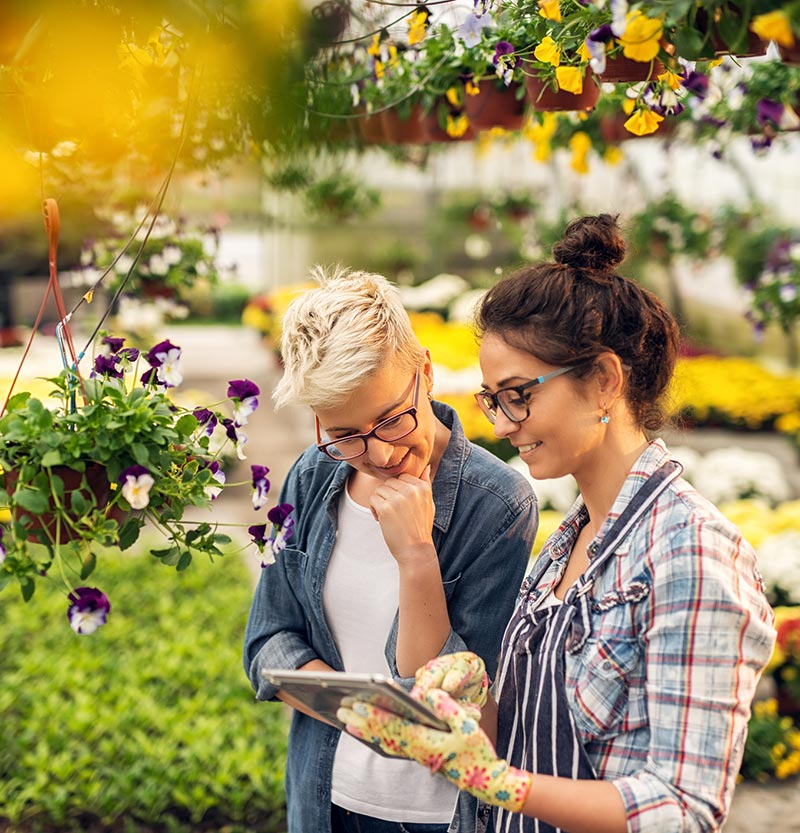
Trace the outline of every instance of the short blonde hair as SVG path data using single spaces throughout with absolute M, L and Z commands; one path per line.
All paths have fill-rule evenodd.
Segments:
M 313 409 L 339 406 L 374 372 L 389 361 L 397 361 L 398 370 L 412 370 L 419 362 L 423 352 L 396 287 L 380 275 L 348 270 L 338 266 L 328 272 L 317 265 L 310 274 L 321 285 L 304 293 L 291 302 L 282 321 L 281 353 L 284 365 L 284 374 L 272 396 L 278 408 L 290 403 L 309 406 Z

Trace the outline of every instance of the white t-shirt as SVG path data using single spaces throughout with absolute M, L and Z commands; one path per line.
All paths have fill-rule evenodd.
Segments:
M 399 579 L 397 563 L 385 543 L 380 527 L 368 508 L 356 504 L 345 489 L 339 508 L 337 537 L 328 566 L 323 589 L 323 606 L 325 615 L 346 671 L 391 674 L 383 651 L 398 607 Z M 424 824 L 441 824 L 451 821 L 457 798 L 457 789 L 442 776 L 433 775 L 416 762 L 382 756 L 343 731 L 335 753 L 332 782 L 332 800 L 334 804 L 354 812 L 390 821 Z

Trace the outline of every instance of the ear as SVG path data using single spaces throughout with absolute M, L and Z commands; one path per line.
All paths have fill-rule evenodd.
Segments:
M 422 370 L 422 374 L 424 378 L 423 389 L 422 393 L 426 395 L 432 391 L 434 382 L 433 371 L 433 366 L 430 352 L 426 347 L 425 349 Z
M 604 401 L 604 405 L 608 407 L 623 395 L 625 378 L 621 359 L 616 353 L 608 351 L 599 355 L 595 361 L 595 376 L 598 387 L 598 391 Z

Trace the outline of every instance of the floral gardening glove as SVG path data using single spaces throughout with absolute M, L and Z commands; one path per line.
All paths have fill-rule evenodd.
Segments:
M 415 760 L 434 772 L 440 772 L 460 789 L 470 793 L 486 803 L 502 807 L 512 812 L 520 812 L 530 788 L 531 774 L 508 765 L 507 761 L 499 759 L 490 741 L 468 710 L 440 689 L 431 689 L 421 699 L 450 726 L 450 732 L 431 729 L 361 701 L 354 702 L 352 706 L 339 708 L 337 715 L 352 735 L 371 742 L 390 754 Z
M 480 709 L 486 704 L 489 682 L 483 660 L 472 652 L 464 651 L 436 657 L 417 670 L 411 695 L 419 700 L 424 700 L 426 694 L 432 689 L 441 689 L 465 706 L 471 717 L 480 718 Z

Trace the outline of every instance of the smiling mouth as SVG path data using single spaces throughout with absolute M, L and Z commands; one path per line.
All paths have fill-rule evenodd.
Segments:
M 518 446 L 517 449 L 520 454 L 528 452 L 537 448 L 542 444 L 540 441 L 534 443 L 525 445 Z
M 397 462 L 387 466 L 382 466 L 374 467 L 379 470 L 384 471 L 395 469 L 403 464 L 407 458 L 410 452 L 406 452 L 401 459 Z

